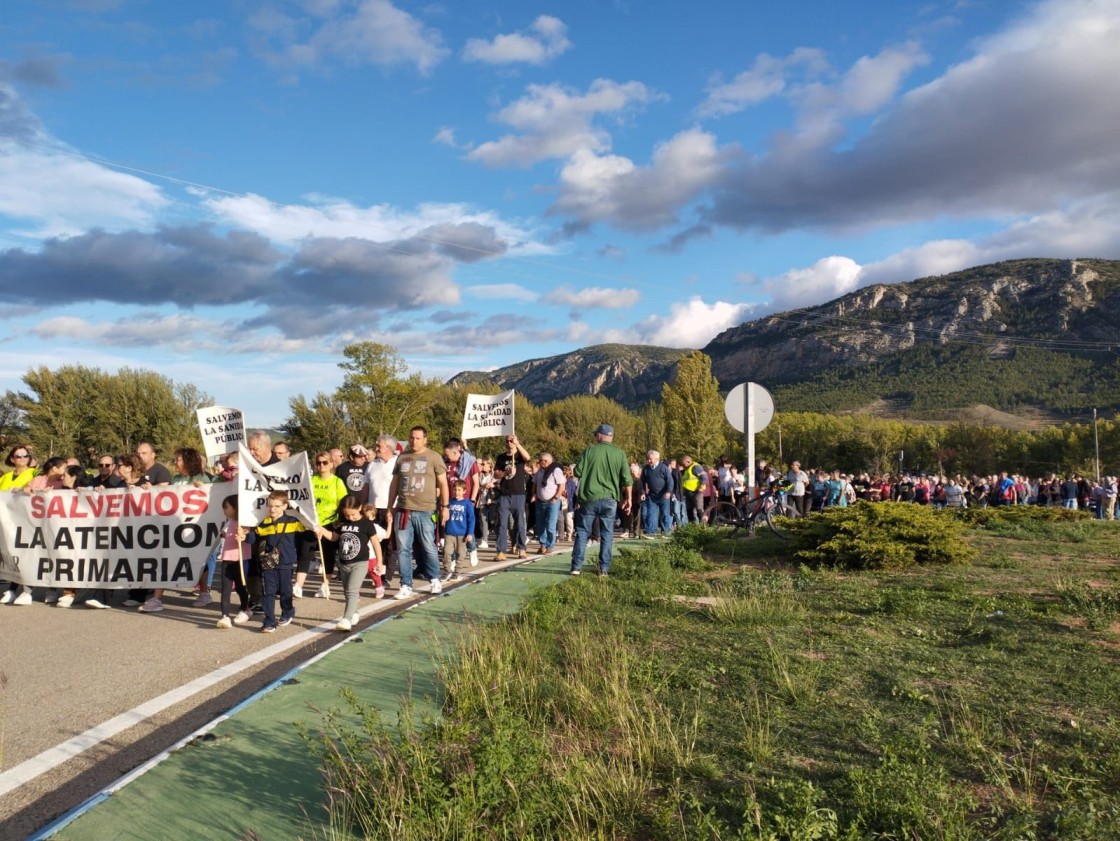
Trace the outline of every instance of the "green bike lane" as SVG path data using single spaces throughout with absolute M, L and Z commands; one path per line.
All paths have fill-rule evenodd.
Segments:
M 227 713 L 181 746 L 132 773 L 32 838 L 73 839 L 193 841 L 214 838 L 263 840 L 330 837 L 321 775 L 316 761 L 297 729 L 300 723 L 315 731 L 323 710 L 345 707 L 340 690 L 350 687 L 361 701 L 378 709 L 384 721 L 395 722 L 403 701 L 410 698 L 419 710 L 437 710 L 441 698 L 433 649 L 450 644 L 474 625 L 514 614 L 532 591 L 567 580 L 571 553 L 566 551 L 495 573 L 424 600 L 349 637 L 344 643 L 299 668 Z

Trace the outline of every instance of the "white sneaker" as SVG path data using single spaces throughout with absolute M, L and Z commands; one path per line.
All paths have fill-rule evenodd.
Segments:
M 229 616 L 222 616 L 216 623 L 215 627 L 219 629 L 228 629 L 232 627 L 232 622 Z
M 357 613 L 353 613 L 350 619 L 352 626 L 356 626 L 360 620 L 360 615 Z
M 430 594 L 438 594 L 442 592 L 442 585 L 439 579 L 435 577 L 430 583 Z
M 7 589 L 0 598 L 0 605 L 8 605 L 13 603 L 16 595 L 14 590 Z
M 25 589 L 20 593 L 19 593 L 11 603 L 15 606 L 24 606 L 32 604 L 32 595 L 29 589 Z
M 133 599 L 129 598 L 123 602 L 123 606 L 128 607 L 136 607 L 141 604 L 138 600 Z
M 64 594 L 56 600 L 56 606 L 60 608 L 68 608 L 72 606 L 74 601 L 74 597 L 68 594 Z
M 213 603 L 213 599 L 209 591 L 202 591 L 192 603 L 192 607 L 205 607 Z
M 469 558 L 470 566 L 473 568 L 477 566 L 479 562 L 478 554 L 477 550 L 472 550 L 469 554 Z
M 233 618 L 233 624 L 240 625 L 248 623 L 252 617 L 251 613 L 247 611 L 241 611 Z
M 338 621 L 335 627 L 335 631 L 345 632 L 349 632 L 352 628 L 351 621 L 344 617 Z
M 379 586 L 375 588 L 375 598 L 380 599 L 384 597 L 385 593 L 385 586 Z
M 302 599 L 304 595 L 302 586 L 294 585 L 292 592 L 293 598 Z
M 109 605 L 105 604 L 96 598 L 89 598 L 84 603 L 87 608 L 96 609 L 109 609 Z
M 52 589 L 47 591 L 43 602 L 48 605 L 55 604 L 59 601 L 59 591 Z
M 488 541 L 483 540 L 478 543 L 480 549 L 488 549 L 489 545 Z
M 152 613 L 159 612 L 164 609 L 161 601 L 155 597 L 151 597 L 138 608 L 139 612 Z
M 397 600 L 407 599 L 413 595 L 413 587 L 406 585 L 401 585 L 394 597 Z
M 316 598 L 330 599 L 330 582 L 325 580 L 315 594 Z

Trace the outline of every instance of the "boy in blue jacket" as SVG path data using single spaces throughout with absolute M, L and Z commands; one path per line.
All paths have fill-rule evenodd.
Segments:
M 458 580 L 461 576 L 457 571 L 457 563 L 459 559 L 469 557 L 471 567 L 478 564 L 477 551 L 474 544 L 475 514 L 474 504 L 466 497 L 466 481 L 456 479 L 452 484 L 453 499 L 450 504 L 448 519 L 444 527 L 444 543 L 441 567 L 441 580 L 445 582 Z

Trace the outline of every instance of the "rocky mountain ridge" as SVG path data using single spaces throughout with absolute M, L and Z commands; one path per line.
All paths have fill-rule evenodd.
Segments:
M 868 286 L 821 305 L 764 316 L 723 331 L 702 350 L 712 358 L 713 370 L 724 389 L 747 380 L 757 381 L 799 403 L 824 388 L 846 387 L 846 404 L 887 399 L 905 409 L 930 378 L 950 379 L 936 392 L 948 409 L 977 403 L 969 373 L 982 371 L 987 382 L 1049 367 L 1052 381 L 1034 380 L 992 402 L 1000 408 L 1028 404 L 1047 409 L 1049 391 L 1094 391 L 1090 405 L 1120 405 L 1120 393 L 1111 385 L 1120 379 L 1120 261 L 1033 259 L 1003 262 L 897 284 Z M 460 373 L 453 382 L 485 382 L 519 391 L 537 404 L 576 394 L 603 394 L 632 409 L 660 397 L 662 383 L 672 379 L 676 363 L 688 350 L 626 345 L 599 345 L 548 358 L 530 360 L 495 371 Z M 1059 401 L 1066 412 L 1078 402 L 1067 394 Z

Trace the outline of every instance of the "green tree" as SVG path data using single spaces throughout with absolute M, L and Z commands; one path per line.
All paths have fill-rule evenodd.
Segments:
M 667 458 L 688 454 L 706 464 L 712 464 L 719 454 L 723 441 L 724 412 L 717 381 L 711 370 L 711 358 L 699 351 L 695 351 L 680 360 L 673 382 L 664 384 L 662 391 L 662 404 L 665 421 Z
M 423 424 L 427 420 L 441 384 L 438 379 L 426 378 L 419 372 L 406 376 L 407 366 L 400 354 L 391 346 L 371 341 L 347 345 L 342 352 L 346 360 L 338 364 L 347 375 L 334 396 L 345 406 L 349 424 L 362 441 L 371 442 L 381 433 L 393 434 L 399 438 L 413 425 Z
M 68 365 L 53 371 L 44 366 L 29 370 L 22 379 L 28 390 L 15 396 L 15 405 L 25 418 L 27 436 L 41 457 L 56 455 L 74 456 L 85 462 L 96 454 L 130 452 L 142 440 L 150 440 L 164 453 L 183 446 L 202 447 L 195 411 L 214 401 L 191 384 L 178 384 L 155 372 L 125 368 L 114 374 L 78 365 Z
M 289 399 L 291 416 L 279 427 L 293 452 L 304 450 L 311 453 L 336 447 L 346 447 L 359 441 L 359 436 L 349 422 L 345 404 L 337 396 L 318 392 L 309 403 L 302 394 Z

